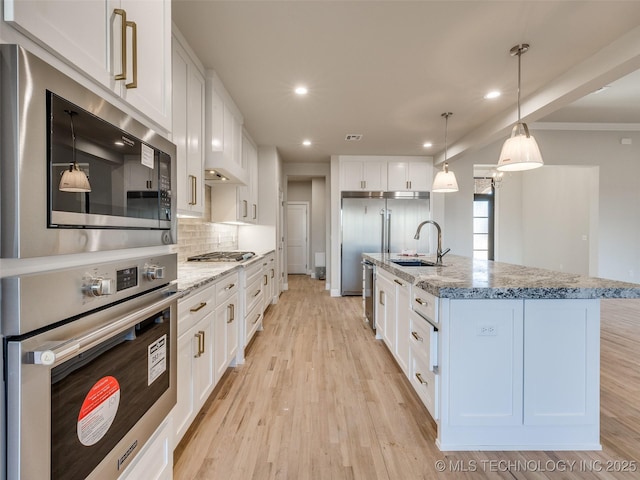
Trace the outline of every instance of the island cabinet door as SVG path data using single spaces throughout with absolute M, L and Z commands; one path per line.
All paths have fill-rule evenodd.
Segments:
M 543 300 L 525 300 L 524 347 L 524 425 L 584 425 L 597 424 L 599 419 L 599 347 L 600 337 L 599 300 Z
M 443 403 L 448 403 L 448 421 L 451 426 L 513 426 L 522 424 L 523 341 L 523 300 L 466 299 L 462 300 L 451 300 L 447 326 L 443 325 L 442 331 L 447 332 L 442 359 L 443 377 L 448 377 Z

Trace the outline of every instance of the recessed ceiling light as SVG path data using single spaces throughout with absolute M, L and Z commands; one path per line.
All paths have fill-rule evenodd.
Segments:
M 430 142 L 427 142 L 423 144 L 423 147 L 426 148 L 430 148 L 434 145 Z
M 302 144 L 305 146 L 310 146 L 312 142 L 310 140 L 306 139 L 304 140 L 303 140 Z
M 501 94 L 501 92 L 496 90 L 492 91 L 491 91 L 484 95 L 484 98 L 487 99 L 494 99 L 500 96 Z
M 309 92 L 308 91 L 307 87 L 303 86 L 297 86 L 294 91 L 298 95 L 305 95 Z

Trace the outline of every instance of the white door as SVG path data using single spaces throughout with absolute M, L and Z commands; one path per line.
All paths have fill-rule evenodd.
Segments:
M 287 265 L 289 274 L 307 274 L 308 240 L 307 229 L 308 231 L 308 204 L 302 203 L 288 202 L 287 209 Z

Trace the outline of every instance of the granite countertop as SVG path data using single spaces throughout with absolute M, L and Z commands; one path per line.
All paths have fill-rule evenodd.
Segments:
M 188 295 L 193 291 L 208 284 L 213 282 L 234 271 L 238 271 L 261 260 L 275 250 L 272 250 L 255 256 L 248 260 L 240 262 L 182 262 L 178 263 L 178 272 L 177 289 L 181 297 Z
M 579 299 L 602 298 L 640 298 L 640 284 L 636 284 L 560 272 L 505 263 L 474 259 L 452 255 L 445 256 L 441 267 L 403 267 L 391 262 L 392 259 L 408 259 L 400 254 L 382 254 L 364 253 L 363 257 L 392 274 L 438 297 L 462 299 L 466 298 L 489 299 Z M 435 262 L 435 256 L 421 257 Z

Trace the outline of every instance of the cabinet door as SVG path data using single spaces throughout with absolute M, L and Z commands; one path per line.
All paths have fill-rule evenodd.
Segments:
M 186 145 L 187 161 L 187 180 L 189 181 L 190 191 L 194 193 L 190 201 L 190 213 L 204 214 L 204 184 L 203 180 L 204 156 L 203 144 L 204 132 L 204 94 L 205 84 L 204 79 L 194 65 L 190 65 L 188 78 L 187 99 L 187 141 Z
M 238 299 L 238 294 L 235 294 L 226 301 L 225 309 L 227 310 L 226 323 L 226 339 L 227 365 L 232 364 L 238 352 L 239 344 L 240 314 Z
M 192 340 L 196 347 L 194 358 L 194 393 L 196 409 L 199 409 L 206 400 L 213 389 L 215 380 L 214 369 L 214 356 L 213 328 L 215 312 L 210 312 L 194 327 L 193 331 Z
M 340 172 L 341 176 L 340 181 L 340 190 L 350 191 L 365 190 L 362 168 L 363 170 L 363 162 L 359 160 L 342 160 L 340 164 Z
M 171 0 L 122 0 L 120 7 L 126 11 L 127 20 L 136 23 L 137 41 L 137 68 L 133 64 L 134 53 L 133 48 L 132 29 L 127 28 L 128 43 L 127 64 L 127 83 L 133 81 L 133 72 L 137 70 L 137 88 L 127 88 L 123 85 L 119 86 L 121 94 L 128 102 L 167 130 L 171 127 Z M 110 32 L 115 37 L 119 35 L 119 27 Z M 110 16 L 114 10 L 109 10 Z
M 410 316 L 409 318 L 410 304 L 409 286 L 406 282 L 402 281 L 402 285 L 396 285 L 396 346 L 395 353 L 396 359 L 405 374 L 408 374 L 409 370 L 410 340 Z
M 405 191 L 409 190 L 408 178 L 409 176 L 409 162 L 388 162 L 388 185 L 389 191 Z
M 229 317 L 229 311 L 227 308 L 227 303 L 217 306 L 215 315 L 214 330 L 214 357 L 215 383 L 217 383 L 226 371 L 227 365 L 227 321 Z
M 420 162 L 416 161 L 408 163 L 409 169 L 407 179 L 410 192 L 411 191 L 431 191 L 433 179 L 433 170 L 432 165 L 428 162 Z
M 176 434 L 175 437 L 175 445 L 179 442 L 189 427 L 194 414 L 194 387 L 194 366 L 195 360 L 194 356 L 197 351 L 197 342 L 194 343 L 193 331 L 188 331 L 179 338 L 177 346 L 178 351 L 177 358 L 177 402 L 173 412 L 173 420 Z
M 4 20 L 81 70 L 104 85 L 109 85 L 111 78 L 108 65 L 107 46 L 109 19 L 105 13 L 108 1 L 104 0 L 89 1 L 79 0 L 4 0 Z
M 189 59 L 187 54 L 174 38 L 172 62 L 172 141 L 176 146 L 177 187 L 176 189 L 178 213 L 190 213 L 192 198 L 192 186 L 188 171 L 187 138 L 187 119 L 188 115 L 187 100 L 189 80 Z
M 385 161 L 371 160 L 365 160 L 363 163 L 363 172 L 364 190 L 371 191 L 387 191 L 387 166 Z

